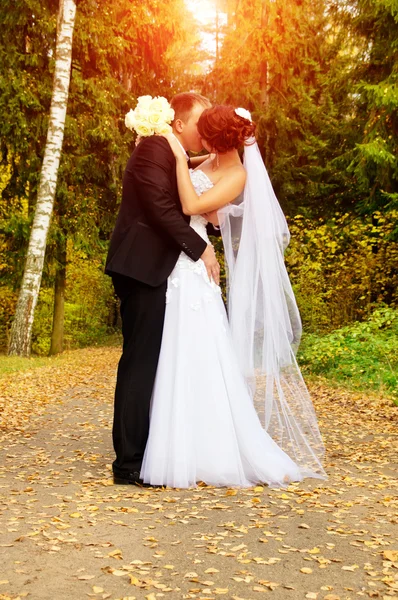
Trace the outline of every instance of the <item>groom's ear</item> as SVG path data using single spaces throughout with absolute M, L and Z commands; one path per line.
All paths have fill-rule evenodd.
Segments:
M 177 133 L 182 133 L 184 126 L 183 121 L 180 119 L 176 119 L 173 124 L 174 128 Z

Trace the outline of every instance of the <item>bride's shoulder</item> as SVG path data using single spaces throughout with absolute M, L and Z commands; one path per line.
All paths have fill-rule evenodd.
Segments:
M 232 180 L 237 183 L 240 182 L 245 183 L 246 179 L 246 171 L 242 164 L 236 164 L 229 167 L 225 169 L 220 178 L 226 180 Z

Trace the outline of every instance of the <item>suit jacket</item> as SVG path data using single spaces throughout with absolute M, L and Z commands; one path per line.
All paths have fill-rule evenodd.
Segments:
M 166 139 L 159 136 L 152 136 L 142 140 L 129 159 L 124 175 L 122 199 L 115 227 L 110 242 L 105 271 L 109 275 L 118 277 L 122 276 L 134 279 L 155 287 L 165 282 L 175 265 L 180 252 L 183 251 L 194 261 L 198 260 L 208 244 L 189 225 L 190 217 L 183 214 L 182 208 L 178 193 L 175 158 Z

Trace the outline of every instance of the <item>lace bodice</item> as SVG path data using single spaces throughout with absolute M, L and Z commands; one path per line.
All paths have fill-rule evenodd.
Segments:
M 206 174 L 200 170 L 194 170 L 190 169 L 190 174 L 191 180 L 197 194 L 200 195 L 213 187 L 213 184 Z M 206 219 L 199 215 L 195 215 L 191 217 L 190 226 L 203 238 L 208 241 L 206 229 L 207 222 Z
M 215 284 L 213 280 L 209 280 L 206 268 L 204 262 L 200 259 L 195 262 L 184 253 L 186 252 L 181 252 L 174 269 L 168 280 L 168 288 L 166 294 L 166 304 L 170 303 L 173 299 L 176 290 L 181 287 L 184 272 L 189 271 L 194 273 L 205 280 L 207 285 L 211 287 L 202 298 L 201 294 L 194 302 L 189 303 L 190 308 L 195 311 L 199 311 L 204 301 L 206 303 L 213 301 L 215 292 L 216 295 L 221 295 L 221 290 L 219 286 Z M 200 195 L 214 186 L 211 181 L 203 171 L 190 169 L 190 174 L 191 180 L 197 194 Z M 209 244 L 209 240 L 206 229 L 207 220 L 200 215 L 193 215 L 190 220 L 190 226 Z

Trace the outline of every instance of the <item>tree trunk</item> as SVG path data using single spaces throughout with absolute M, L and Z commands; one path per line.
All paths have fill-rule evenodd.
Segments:
M 268 58 L 264 49 L 264 53 L 260 65 L 260 97 L 262 108 L 264 113 L 267 113 L 269 104 L 268 89 L 269 81 L 269 69 Z M 266 0 L 262 0 L 261 15 L 261 25 L 262 35 L 265 36 L 268 28 L 269 14 L 269 8 L 267 7 Z M 270 166 L 269 137 L 268 129 L 264 131 L 264 159 L 268 169 Z
M 261 102 L 264 108 L 268 108 L 268 62 L 266 54 L 264 53 L 260 66 L 260 88 Z M 261 21 L 261 29 L 263 32 L 267 32 L 268 20 L 268 12 L 265 0 L 262 0 Z
M 11 330 L 9 350 L 9 355 L 30 356 L 31 338 L 34 315 L 39 293 L 44 262 L 47 236 L 53 208 L 60 157 L 62 148 L 70 79 L 71 68 L 73 32 L 76 12 L 76 5 L 74 0 L 60 0 L 57 29 L 56 57 L 53 89 L 47 138 L 39 185 L 35 215 L 32 227 L 24 273 L 15 315 Z
M 56 261 L 57 261 L 55 281 L 54 300 L 53 323 L 49 355 L 60 354 L 63 350 L 64 326 L 64 301 L 66 282 L 66 261 L 67 257 L 66 248 L 66 238 L 62 238 L 58 243 Z
M 218 66 L 219 58 L 219 0 L 215 0 L 216 6 L 215 5 L 216 11 L 216 67 Z

